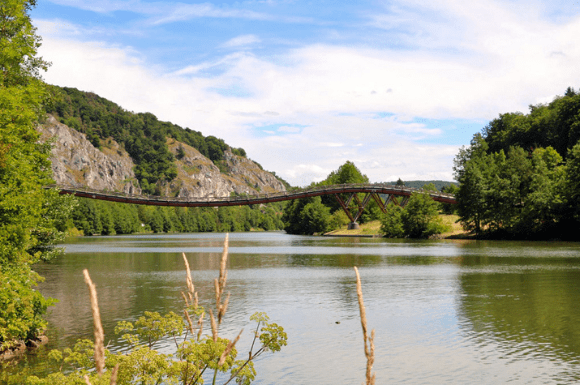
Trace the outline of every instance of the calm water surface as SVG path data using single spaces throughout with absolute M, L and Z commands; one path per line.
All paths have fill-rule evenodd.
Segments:
M 390 241 L 381 239 L 304 237 L 275 233 L 230 233 L 228 288 L 232 295 L 221 335 L 231 338 L 243 327 L 246 335 L 238 344 L 238 349 L 244 356 L 250 340 L 250 315 L 257 311 L 266 311 L 271 319 L 284 327 L 288 335 L 288 344 L 280 353 L 265 355 L 256 364 L 256 384 L 361 384 L 364 378 L 365 362 L 355 286 L 354 264 L 360 268 L 369 327 L 376 330 L 375 370 L 378 384 L 576 384 L 580 379 L 580 245 L 572 243 L 534 243 L 455 241 Z M 185 252 L 190 260 L 194 282 L 204 305 L 213 306 L 213 280 L 217 275 L 224 234 L 178 234 L 79 238 L 67 240 L 65 256 L 48 264 L 37 265 L 36 270 L 47 279 L 40 287 L 43 294 L 61 300 L 50 312 L 52 347 L 66 347 L 79 337 L 92 338 L 92 320 L 81 269 L 88 268 L 97 287 L 106 337 L 114 351 L 125 348 L 112 331 L 119 320 L 134 320 L 147 310 L 161 312 L 182 311 L 180 293 L 186 286 L 181 252 Z

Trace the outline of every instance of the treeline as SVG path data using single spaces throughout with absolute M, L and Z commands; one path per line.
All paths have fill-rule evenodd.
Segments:
M 481 133 L 476 134 L 468 148 L 463 148 L 455 159 L 455 175 L 460 185 L 456 196 L 458 213 L 464 227 L 482 237 L 526 239 L 553 238 L 578 240 L 580 227 L 580 116 L 580 94 L 568 87 L 565 94 L 546 105 L 531 106 L 529 114 L 515 113 L 503 114 L 488 124 Z
M 221 139 L 211 136 L 204 137 L 201 132 L 181 127 L 172 123 L 159 121 L 152 113 L 133 113 L 125 110 L 116 104 L 93 93 L 80 91 L 74 88 L 51 86 L 52 102 L 45 111 L 55 115 L 60 122 L 85 134 L 95 147 L 100 147 L 102 141 L 110 137 L 122 145 L 135 162 L 135 173 L 144 192 L 150 194 L 158 194 L 157 182 L 170 181 L 178 175 L 173 156 L 166 143 L 167 136 L 194 147 L 202 154 L 207 157 L 224 172 L 224 151 L 230 149 L 234 154 L 245 157 L 247 153 L 241 148 L 231 148 Z
M 266 205 L 238 206 L 193 208 L 138 205 L 103 201 L 84 198 L 78 198 L 78 205 L 73 212 L 68 224 L 68 228 L 74 228 L 86 235 L 104 235 L 129 234 L 143 232 L 165 233 L 174 232 L 229 232 L 259 230 L 279 230 L 283 228 L 282 213 L 285 202 L 273 203 Z
M 384 236 L 393 238 L 397 237 L 426 238 L 434 234 L 438 234 L 448 230 L 439 219 L 439 212 L 454 213 L 453 205 L 441 204 L 433 201 L 427 193 L 414 193 L 405 208 L 397 206 L 402 202 L 402 197 L 397 197 L 388 204 L 385 215 L 374 200 L 369 201 L 357 222 L 362 223 L 381 219 L 381 232 Z M 319 234 L 342 228 L 350 222 L 350 218 L 346 214 L 334 195 L 323 195 L 323 196 L 300 199 L 291 201 L 285 208 L 283 219 L 286 232 L 290 234 Z M 336 170 L 330 173 L 326 179 L 318 183 L 313 183 L 310 187 L 344 184 L 358 184 L 369 183 L 369 179 L 352 162 L 348 161 Z M 349 194 L 340 194 L 343 202 L 349 202 L 348 209 L 353 218 L 359 209 L 355 199 L 348 200 Z M 455 193 L 457 186 L 449 182 L 437 181 L 443 192 Z M 420 185 L 413 184 L 425 190 L 434 191 L 438 190 L 434 183 L 424 183 Z M 403 186 L 407 184 L 400 179 L 393 184 Z M 359 201 L 363 200 L 365 194 L 358 194 Z
M 343 227 L 350 221 L 349 219 L 334 196 L 330 195 L 325 195 L 320 197 L 314 197 L 294 200 L 289 203 L 285 210 L 283 219 L 286 232 L 290 234 L 310 234 L 323 233 Z M 368 183 L 369 180 L 352 162 L 348 161 L 336 170 L 331 172 L 326 179 L 318 183 L 313 183 L 310 187 L 355 183 Z M 363 214 L 359 220 L 362 223 L 380 218 L 382 213 L 375 200 L 369 202 Z M 359 209 L 353 199 L 349 206 L 349 211 L 354 215 Z

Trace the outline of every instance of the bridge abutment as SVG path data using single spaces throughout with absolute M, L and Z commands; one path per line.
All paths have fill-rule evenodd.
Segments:
M 347 229 L 349 230 L 353 230 L 360 229 L 360 225 L 356 222 L 350 222 L 348 225 Z

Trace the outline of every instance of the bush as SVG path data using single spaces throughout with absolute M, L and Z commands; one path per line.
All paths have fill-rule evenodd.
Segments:
M 401 215 L 404 209 L 397 205 L 390 205 L 386 207 L 386 212 L 381 219 L 381 226 L 380 230 L 383 235 L 388 238 L 401 238 L 405 235 L 401 219 Z

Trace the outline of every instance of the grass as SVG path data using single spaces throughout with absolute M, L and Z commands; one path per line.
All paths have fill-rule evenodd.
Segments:
M 360 224 L 360 228 L 355 230 L 348 230 L 346 226 L 343 228 L 326 233 L 325 235 L 340 235 L 357 236 L 355 235 L 363 236 L 367 235 L 380 236 L 380 230 L 381 224 L 379 220 L 369 222 Z M 460 218 L 456 215 L 450 215 L 440 214 L 440 217 L 444 224 L 448 225 L 451 229 L 451 230 L 442 234 L 438 238 L 442 239 L 449 238 L 453 239 L 460 238 L 469 238 L 470 236 L 457 221 Z

